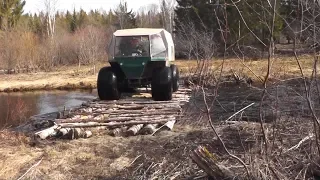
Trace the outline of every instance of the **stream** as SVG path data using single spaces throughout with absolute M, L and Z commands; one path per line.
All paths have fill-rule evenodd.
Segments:
M 75 107 L 80 105 L 84 102 L 97 98 L 97 90 L 78 90 L 76 91 L 46 91 L 26 92 L 4 93 L 0 93 L 0 129 L 18 126 L 19 125 L 27 121 L 30 117 L 34 115 L 43 114 L 61 111 L 65 108 L 70 108 Z

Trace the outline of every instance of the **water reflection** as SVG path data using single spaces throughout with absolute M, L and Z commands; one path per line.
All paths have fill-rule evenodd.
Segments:
M 95 91 L 40 91 L 39 92 L 9 93 L 0 93 L 0 128 L 7 127 L 16 126 L 27 120 L 30 116 L 40 114 L 55 112 L 63 110 L 64 107 L 69 108 L 73 107 L 78 106 L 84 102 L 93 99 L 97 97 L 97 92 Z

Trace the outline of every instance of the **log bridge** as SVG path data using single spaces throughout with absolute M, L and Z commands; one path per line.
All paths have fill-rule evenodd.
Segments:
M 124 94 L 125 97 L 117 101 L 101 101 L 97 99 L 84 103 L 79 107 L 71 110 L 59 112 L 57 118 L 50 121 L 42 121 L 45 119 L 34 121 L 33 126 L 42 129 L 33 134 L 38 138 L 45 139 L 49 137 L 56 137 L 69 139 L 86 138 L 92 136 L 91 128 L 109 130 L 110 134 L 114 136 L 132 136 L 140 134 L 144 135 L 149 134 L 153 135 L 161 130 L 172 130 L 175 123 L 182 114 L 182 106 L 189 102 L 191 90 L 182 86 L 177 92 L 173 93 L 173 99 L 170 101 L 153 101 L 149 93 L 145 93 L 140 89 L 138 93 L 130 94 Z

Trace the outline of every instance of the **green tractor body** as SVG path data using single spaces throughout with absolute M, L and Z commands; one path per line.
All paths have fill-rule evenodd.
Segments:
M 119 99 L 121 93 L 127 89 L 131 89 L 151 86 L 152 90 L 152 95 L 154 100 L 171 100 L 173 92 L 178 90 L 178 85 L 179 73 L 176 66 L 173 64 L 174 60 L 174 45 L 171 34 L 163 29 L 139 28 L 134 29 L 125 29 L 114 32 L 113 37 L 109 46 L 109 59 L 110 67 L 105 67 L 100 70 L 98 77 L 98 93 L 101 100 L 112 100 Z M 162 88 L 161 92 L 158 88 Z

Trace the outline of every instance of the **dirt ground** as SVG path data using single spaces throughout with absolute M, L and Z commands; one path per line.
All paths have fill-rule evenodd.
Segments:
M 184 118 L 179 121 L 172 132 L 166 130 L 155 136 L 115 137 L 109 136 L 107 131 L 94 132 L 94 136 L 88 139 L 35 141 L 25 136 L 8 130 L 0 131 L 0 179 L 17 179 L 22 176 L 26 179 L 102 179 L 106 180 L 123 179 L 191 179 L 205 175 L 190 158 L 191 152 L 200 145 L 206 146 L 217 157 L 217 161 L 237 174 L 238 178 L 245 177 L 246 173 L 242 165 L 228 155 L 208 124 L 208 117 L 200 110 L 204 109 L 203 97 L 198 91 L 193 97 L 189 105 L 184 108 Z M 210 115 L 217 131 L 229 151 L 240 158 L 246 163 L 251 175 L 255 179 L 315 179 L 320 167 L 313 164 L 319 162 L 314 138 L 307 139 L 296 148 L 289 150 L 302 140 L 312 134 L 314 125 L 303 94 L 303 84 L 300 78 L 295 78 L 289 81 L 278 81 L 270 85 L 267 96 L 264 103 L 260 104 L 262 89 L 246 85 L 230 84 L 220 87 L 216 101 L 207 103 L 212 104 L 212 109 Z M 90 75 L 90 66 L 80 75 L 72 71 L 63 70 L 53 73 L 36 73 L 27 77 L 23 74 L 13 75 L 2 75 L 0 85 L 2 91 L 15 88 L 22 89 L 21 84 L 28 84 L 24 88 L 28 90 L 29 83 L 38 78 L 30 89 L 37 89 L 42 82 L 44 87 L 47 82 L 54 84 L 64 79 L 65 82 L 79 84 L 83 82 L 95 84 L 96 75 Z M 273 66 L 279 71 L 272 75 L 275 79 L 285 76 L 297 75 L 298 71 L 293 61 L 278 59 Z M 237 68 L 246 74 L 251 76 L 249 70 L 244 68 L 239 61 L 226 61 L 227 66 L 226 72 Z M 263 78 L 264 61 L 260 62 L 250 61 L 252 70 Z M 232 122 L 225 122 L 226 118 L 250 103 L 255 103 L 252 107 L 239 114 L 230 120 Z M 182 66 L 182 71 L 187 72 L 195 65 L 195 61 L 186 61 Z M 266 152 L 260 122 L 262 116 L 268 147 Z M 309 73 L 312 64 L 306 58 L 302 64 L 306 68 L 305 73 Z M 313 99 L 314 106 L 319 107 L 318 99 Z M 212 89 L 207 88 L 208 97 L 212 96 Z M 311 86 L 313 95 L 317 94 L 315 86 Z M 219 67 L 220 61 L 216 61 L 215 67 Z M 65 85 L 60 84 L 55 86 L 61 88 Z M 7 85 L 2 85 L 4 81 Z
M 246 179 L 244 168 L 236 161 L 227 154 L 211 129 L 205 125 L 183 125 L 179 123 L 172 132 L 164 131 L 154 136 L 116 137 L 111 137 L 105 132 L 101 132 L 88 139 L 66 140 L 48 140 L 41 142 L 35 142 L 25 136 L 17 135 L 7 131 L 2 131 L 0 137 L 2 144 L 0 148 L 0 167 L 0 179 L 17 179 L 23 175 L 23 179 L 90 179 L 109 180 L 126 179 L 130 180 L 169 179 L 206 179 L 205 174 L 190 158 L 190 153 L 200 145 L 207 147 L 215 156 L 220 164 L 237 173 L 239 179 Z M 259 123 L 247 122 L 241 122 L 233 124 L 227 124 L 215 123 L 216 129 L 230 152 L 244 160 L 255 179 L 275 179 L 268 172 L 266 167 L 277 169 L 278 176 L 291 174 L 299 179 L 303 179 L 303 174 L 299 175 L 299 171 L 307 171 L 314 159 L 313 155 L 316 150 L 308 142 L 303 144 L 297 150 L 293 150 L 287 153 L 283 153 L 310 133 L 311 124 L 306 119 L 279 122 L 273 134 L 271 125 L 264 125 L 268 132 L 269 144 L 273 150 L 269 157 L 271 162 L 267 167 L 263 153 L 263 144 L 261 131 Z M 312 173 L 307 173 L 306 177 L 312 177 Z
M 10 134 L 11 140 L 6 137 L 8 132 L 2 132 L 1 141 L 6 143 L 0 147 L 1 158 L 0 163 L 1 168 L 0 173 L 0 179 L 16 179 L 23 175 L 28 169 L 41 160 L 40 164 L 32 169 L 24 178 L 27 179 L 150 179 L 154 178 L 167 179 L 173 178 L 178 179 L 194 176 L 198 170 L 190 161 L 189 156 L 189 151 L 196 147 L 200 143 L 205 143 L 212 134 L 208 129 L 197 129 L 189 127 L 177 126 L 173 132 L 163 132 L 156 136 L 118 137 L 111 137 L 104 132 L 87 139 L 81 139 L 70 141 L 56 140 L 58 141 L 48 141 L 35 144 L 28 139 Z M 180 170 L 185 168 L 189 169 L 185 173 Z

